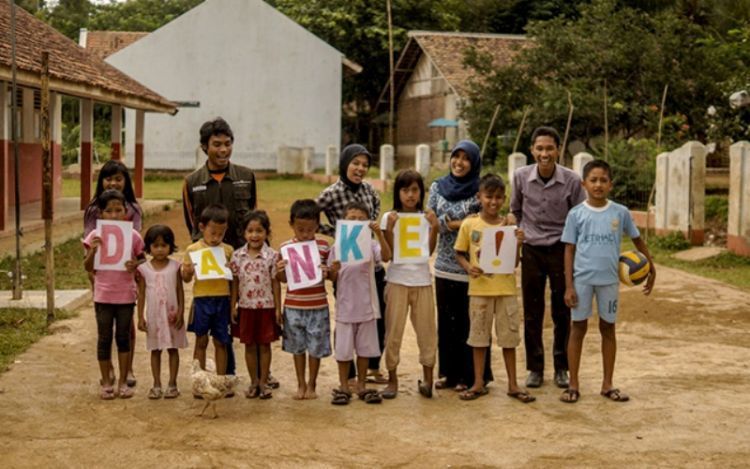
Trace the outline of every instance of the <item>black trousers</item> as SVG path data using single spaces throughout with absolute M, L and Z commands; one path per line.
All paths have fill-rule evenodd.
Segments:
M 97 360 L 102 361 L 111 359 L 113 335 L 117 347 L 118 353 L 130 352 L 130 335 L 135 304 L 117 304 L 95 303 L 95 312 L 97 324 L 98 337 L 97 342 Z
M 564 271 L 564 244 L 559 242 L 550 246 L 532 246 L 525 243 L 522 248 L 522 291 L 524 314 L 524 341 L 526 352 L 527 370 L 543 372 L 545 365 L 545 358 L 543 340 L 543 330 L 545 310 L 545 287 L 548 278 L 551 292 L 551 313 L 554 326 L 553 351 L 554 370 L 568 370 L 567 345 L 570 326 L 570 310 L 564 303 L 565 282 Z
M 439 376 L 444 377 L 447 385 L 451 387 L 460 384 L 472 386 L 474 382 L 473 349 L 467 343 L 470 327 L 469 308 L 468 283 L 435 277 L 435 287 L 437 310 L 438 344 Z M 487 384 L 494 379 L 491 367 L 491 346 L 487 353 L 484 372 L 484 380 Z

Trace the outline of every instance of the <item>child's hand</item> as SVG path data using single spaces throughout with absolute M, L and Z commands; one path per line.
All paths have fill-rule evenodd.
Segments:
M 509 225 L 517 225 L 517 220 L 514 214 L 512 213 L 508 213 L 506 216 L 506 224 Z
M 569 308 L 573 308 L 578 305 L 578 301 L 577 294 L 574 287 L 566 287 L 564 298 L 565 303 Z
M 374 221 L 370 222 L 369 227 L 374 234 L 379 236 L 382 232 L 382 231 L 378 222 Z
M 516 238 L 519 245 L 522 244 L 525 239 L 525 234 L 523 230 L 519 228 L 515 230 L 515 232 Z
M 234 306 L 232 306 L 230 315 L 232 324 L 238 325 L 238 311 L 236 307 Z
M 454 231 L 458 231 L 460 228 L 463 220 L 453 220 L 446 216 L 446 225 L 449 230 Z
M 131 259 L 125 262 L 125 267 L 127 271 L 127 272 L 131 273 L 135 272 L 138 265 L 139 265 L 139 261 L 136 259 Z
M 283 328 L 283 312 L 281 308 L 277 308 L 276 311 L 276 321 L 279 327 Z
M 330 271 L 327 265 L 323 263 L 320 266 L 322 272 L 322 276 L 324 280 L 329 278 Z
M 190 263 L 185 263 L 182 265 L 182 269 L 183 273 L 190 277 L 194 276 L 195 270 L 194 264 Z
M 139 318 L 138 323 L 138 330 L 143 331 L 147 331 L 147 325 L 146 321 L 142 318 Z
M 341 268 L 341 262 L 338 260 L 335 261 L 331 263 L 333 264 L 330 266 L 329 272 L 333 275 L 338 274 Z
M 276 267 L 277 271 L 279 272 L 283 272 L 288 262 L 286 260 L 282 259 L 281 259 L 277 262 Z
M 484 274 L 483 269 L 477 266 L 471 266 L 469 272 L 469 276 L 473 278 L 478 278 L 482 276 Z
M 438 220 L 436 215 L 433 211 L 429 210 L 425 213 L 425 218 L 428 222 L 430 225 L 432 230 L 436 230 L 439 229 L 439 225 Z
M 90 249 L 94 251 L 96 251 L 98 248 L 102 243 L 102 239 L 98 236 L 94 236 L 90 244 Z
M 655 281 L 656 274 L 654 265 L 651 262 L 650 266 L 650 270 L 647 279 L 646 283 L 643 288 L 644 295 L 648 295 L 652 292 Z
M 394 211 L 393 211 L 389 213 L 387 220 L 387 225 L 386 227 L 387 231 L 393 231 L 393 230 L 398 219 L 398 213 Z
M 176 330 L 182 329 L 184 325 L 184 319 L 183 315 L 178 315 L 177 317 L 176 315 L 174 326 Z

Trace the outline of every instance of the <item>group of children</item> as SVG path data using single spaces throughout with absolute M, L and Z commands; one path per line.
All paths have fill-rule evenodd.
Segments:
M 152 399 L 177 397 L 178 349 L 188 347 L 186 330 L 195 333 L 195 356 L 204 368 L 209 335 L 213 337 L 217 373 L 226 373 L 228 345 L 234 335 L 245 345 L 245 358 L 251 382 L 244 394 L 249 398 L 267 399 L 272 396 L 268 381 L 271 359 L 271 343 L 283 336 L 282 349 L 293 355 L 297 382 L 296 399 L 315 399 L 320 361 L 333 353 L 338 365 L 339 387 L 333 390 L 331 404 L 346 405 L 355 393 L 361 401 L 374 404 L 397 397 L 399 355 L 407 317 L 414 327 L 423 374 L 416 387 L 423 397 L 432 397 L 437 345 L 437 332 L 432 278 L 427 260 L 416 264 L 391 263 L 387 268 L 386 309 L 381 312 L 375 285 L 375 264 L 391 260 L 394 247 L 394 228 L 403 214 L 422 214 L 429 226 L 429 252 L 435 249 L 439 226 L 434 213 L 423 209 L 425 193 L 423 178 L 414 170 L 404 170 L 394 180 L 394 209 L 384 214 L 379 223 L 370 221 L 368 207 L 353 201 L 346 207 L 344 220 L 367 221 L 374 236 L 370 261 L 358 264 L 342 264 L 335 249 L 319 235 L 320 209 L 313 199 L 296 200 L 291 206 L 289 222 L 295 236 L 280 246 L 313 240 L 319 251 L 323 281 L 315 285 L 287 292 L 282 306 L 281 283 L 286 283 L 286 262 L 270 245 L 271 226 L 268 214 L 258 209 L 245 218 L 244 246 L 236 250 L 223 242 L 230 213 L 221 205 L 208 206 L 199 217 L 201 239 L 187 247 L 182 263 L 169 258 L 176 251 L 174 232 L 165 225 L 150 226 L 143 238 L 133 229 L 131 258 L 125 271 L 94 271 L 94 257 L 101 241 L 93 227 L 84 239 L 86 269 L 94 274 L 94 298 L 98 332 L 97 354 L 101 373 L 101 399 L 130 398 L 134 393 L 129 385 L 132 315 L 137 304 L 138 329 L 146 332 L 154 383 L 147 396 Z M 563 239 L 569 246 L 570 262 L 566 262 L 566 301 L 573 309 L 574 326 L 570 344 L 571 387 L 563 400 L 574 403 L 578 398 L 578 373 L 585 321 L 592 313 L 592 296 L 597 298 L 603 342 L 605 377 L 611 383 L 614 360 L 614 324 L 617 308 L 617 261 L 622 231 L 634 239 L 636 247 L 651 259 L 625 208 L 606 200 L 612 185 L 610 168 L 604 161 L 594 161 L 585 168 L 583 182 L 589 200 L 569 214 Z M 468 343 L 473 349 L 475 377 L 473 385 L 458 396 L 469 401 L 488 393 L 482 375 L 494 325 L 498 344 L 502 348 L 508 380 L 507 395 L 526 404 L 536 399 L 517 384 L 515 348 L 520 344 L 519 319 L 515 274 L 485 274 L 479 266 L 483 229 L 510 223 L 500 213 L 506 196 L 503 178 L 489 173 L 481 178 L 477 195 L 482 211 L 462 221 L 455 247 L 456 259 L 469 275 L 470 327 Z M 91 212 L 102 220 L 140 220 L 140 209 L 132 195 L 127 169 L 117 161 L 102 170 Z M 222 248 L 233 279 L 197 279 L 190 252 L 217 247 Z M 389 384 L 380 392 L 366 387 L 367 359 L 384 353 Z M 325 280 L 333 281 L 336 301 L 333 351 Z M 183 282 L 193 281 L 193 301 L 189 321 L 185 320 Z M 161 391 L 161 350 L 168 351 L 170 375 L 166 391 Z M 111 358 L 113 331 L 119 358 L 119 379 L 115 387 Z M 386 332 L 384 350 L 379 346 L 376 320 L 385 314 Z M 524 233 L 517 229 L 517 266 Z M 356 359 L 357 381 L 350 382 L 350 365 Z M 646 292 L 654 285 L 650 277 Z

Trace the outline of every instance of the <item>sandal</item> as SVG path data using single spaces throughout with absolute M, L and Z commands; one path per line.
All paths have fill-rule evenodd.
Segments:
M 129 387 L 125 384 L 119 388 L 119 397 L 122 399 L 128 399 L 133 397 L 134 393 L 134 391 Z
M 339 389 L 332 389 L 332 397 L 331 404 L 336 405 L 348 405 L 352 396 L 351 392 L 346 392 Z
M 564 390 L 562 394 L 559 399 L 565 403 L 577 403 L 580 397 L 580 392 L 576 389 L 569 388 Z
M 508 392 L 507 395 L 512 398 L 516 399 L 523 403 L 528 403 L 535 402 L 536 398 L 526 391 L 521 390 L 513 392 Z
M 478 398 L 486 395 L 490 392 L 486 387 L 482 387 L 482 388 L 478 390 L 474 390 L 468 389 L 464 391 L 459 394 L 459 399 L 467 401 L 472 400 L 478 399 Z
M 607 391 L 602 391 L 600 394 L 604 397 L 616 402 L 626 402 L 630 399 L 628 395 L 622 392 L 617 388 L 613 388 Z
M 434 385 L 435 389 L 441 390 L 444 389 L 448 389 L 454 387 L 454 386 L 449 383 L 448 382 L 446 378 L 442 378 L 435 381 Z
M 269 399 L 273 397 L 271 390 L 266 386 L 262 386 L 264 387 L 260 387 L 258 398 L 262 400 L 266 400 Z
M 147 396 L 148 398 L 153 400 L 160 399 L 163 395 L 162 391 L 160 387 L 152 387 L 149 391 Z
M 368 404 L 380 404 L 383 399 L 377 391 L 373 389 L 367 389 L 357 394 L 359 399 L 363 401 Z
M 366 378 L 366 383 L 377 384 L 387 384 L 389 381 L 380 371 L 376 370 L 368 370 Z
M 164 394 L 164 398 L 167 399 L 172 399 L 177 398 L 180 394 L 180 393 L 176 386 L 169 386 Z
M 112 386 L 107 386 L 103 385 L 102 387 L 101 385 L 100 395 L 100 399 L 105 400 L 111 400 L 115 398 L 115 395 L 114 390 Z
M 432 386 L 422 382 L 421 380 L 418 380 L 418 390 L 421 395 L 427 398 L 432 398 L 433 393 L 432 390 Z
M 269 374 L 267 380 L 266 386 L 271 389 L 278 389 L 280 386 L 280 382 Z
M 461 384 L 456 384 L 454 388 L 452 389 L 456 392 L 460 393 L 464 392 L 470 388 L 467 385 L 463 384 L 459 383 Z
M 380 393 L 380 396 L 385 399 L 394 399 L 397 397 L 398 391 L 396 390 L 388 390 L 386 389 Z
M 257 386 L 253 387 L 250 387 L 246 390 L 244 394 L 246 398 L 251 399 L 259 397 L 260 393 L 260 388 Z

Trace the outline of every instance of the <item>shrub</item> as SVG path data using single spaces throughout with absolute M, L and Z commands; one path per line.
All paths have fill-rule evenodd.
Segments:
M 678 251 L 690 248 L 690 244 L 681 232 L 674 232 L 663 236 L 656 236 L 649 240 L 649 243 L 658 248 L 668 251 Z

